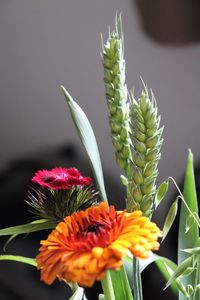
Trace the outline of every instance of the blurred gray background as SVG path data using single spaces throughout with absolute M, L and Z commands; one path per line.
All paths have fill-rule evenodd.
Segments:
M 30 169 L 19 173 L 20 161 L 33 157 L 40 158 L 40 168 L 45 167 L 48 160 L 54 165 L 60 164 L 70 167 L 70 161 L 75 166 L 84 165 L 85 175 L 87 175 L 87 161 L 68 112 L 59 84 L 63 84 L 84 110 L 91 122 L 97 139 L 108 184 L 113 184 L 116 198 L 120 183 L 119 176 L 121 171 L 116 167 L 114 152 L 110 137 L 106 103 L 104 94 L 103 73 L 100 54 L 101 48 L 100 32 L 106 41 L 108 34 L 108 26 L 113 27 L 116 11 L 122 12 L 123 26 L 125 38 L 125 49 L 127 84 L 129 89 L 134 87 L 136 97 L 140 94 L 142 86 L 140 76 L 153 90 L 157 99 L 159 111 L 162 117 L 161 124 L 165 126 L 161 161 L 159 165 L 159 182 L 170 176 L 175 177 L 178 182 L 182 182 L 188 150 L 190 147 L 195 155 L 195 162 L 199 163 L 200 145 L 199 139 L 200 109 L 199 81 L 200 75 L 200 7 L 198 0 L 189 2 L 185 0 L 164 1 L 156 0 L 149 4 L 148 0 L 59 0 L 55 1 L 51 0 L 0 0 L 0 95 L 1 99 L 0 120 L 0 136 L 1 140 L 0 155 L 0 173 L 4 173 L 13 161 L 19 161 L 18 169 L 9 173 L 9 182 L 3 184 L 4 192 L 2 200 L 5 205 L 14 207 L 6 218 L 5 208 L 1 209 L 7 222 L 2 225 L 7 226 L 21 223 L 23 210 L 15 212 L 14 201 L 23 202 L 27 180 L 33 177 Z M 29 268 L 17 265 L 17 278 L 15 272 L 11 272 L 13 265 L 3 261 L 0 268 L 0 278 L 6 291 L 9 277 L 18 294 L 18 298 L 14 293 L 9 299 L 57 299 L 60 288 L 51 289 L 28 282 L 28 277 L 33 276 L 39 283 L 39 274 L 27 275 Z M 73 145 L 77 152 L 77 158 L 59 159 L 55 152 L 64 145 Z M 20 240 L 15 246 L 22 255 L 24 241 Z M 21 278 L 27 278 L 26 288 L 20 286 Z M 20 185 L 24 185 L 20 194 L 13 192 Z M 27 295 L 29 288 L 34 292 Z M 121 194 L 116 201 L 122 201 Z M 0 296 L 4 300 L 8 300 L 8 297 Z M 33 293 L 38 289 L 38 296 Z M 30 252 L 32 246 L 28 244 Z M 64 296 L 65 288 L 61 292 Z
M 64 143 L 74 143 L 80 148 L 79 141 L 66 108 L 59 84 L 63 84 L 85 111 L 94 129 L 103 161 L 104 168 L 108 169 L 112 176 L 118 178 L 119 172 L 115 165 L 114 151 L 110 139 L 106 104 L 104 95 L 103 76 L 100 54 L 101 49 L 100 32 L 106 41 L 109 24 L 113 26 L 116 11 L 122 12 L 123 24 L 125 39 L 125 48 L 127 83 L 130 89 L 134 86 L 136 97 L 140 92 L 142 87 L 140 77 L 152 88 L 156 96 L 160 113 L 162 117 L 162 122 L 165 126 L 164 135 L 165 141 L 162 148 L 162 159 L 160 163 L 160 180 L 171 175 L 178 179 L 182 176 L 189 146 L 195 154 L 195 160 L 199 160 L 200 146 L 199 138 L 200 110 L 199 88 L 200 66 L 200 43 L 195 43 L 175 45 L 159 43 L 145 33 L 136 3 L 132 0 L 86 0 L 82 1 L 76 0 L 42 0 L 26 1 L 0 0 L 0 83 L 1 99 L 0 120 L 1 124 L 0 131 L 1 142 L 0 153 L 0 167 L 4 167 L 13 158 L 27 156 Z M 157 22 L 156 16 L 159 14 L 161 22 L 154 27 L 159 28 L 163 25 L 160 12 L 163 16 L 163 22 L 167 21 L 166 10 L 159 12 L 152 8 L 150 24 Z

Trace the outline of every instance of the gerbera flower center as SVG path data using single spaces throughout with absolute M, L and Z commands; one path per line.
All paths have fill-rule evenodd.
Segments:
M 132 213 L 128 213 L 125 211 L 116 211 L 113 206 L 108 207 L 107 203 L 103 202 L 98 206 L 91 207 L 84 211 L 77 212 L 65 218 L 64 221 L 59 223 L 54 231 L 49 235 L 47 240 L 41 241 L 40 254 L 36 257 L 38 266 L 41 270 L 41 277 L 44 282 L 51 284 L 57 277 L 68 282 L 76 282 L 80 285 L 85 286 L 92 286 L 95 280 L 101 280 L 107 270 L 118 270 L 122 264 L 122 258 L 131 254 L 138 258 L 147 258 L 152 250 L 157 250 L 159 246 L 157 239 L 162 236 L 161 232 L 155 224 L 151 222 L 148 218 L 143 216 L 141 211 L 136 211 Z
M 70 244 L 73 249 L 79 249 L 86 250 L 86 251 L 93 248 L 94 247 L 98 246 L 102 247 L 106 247 L 107 245 L 113 237 L 114 236 L 110 237 L 108 236 L 112 235 L 112 229 L 114 226 L 112 220 L 107 219 L 109 220 L 102 219 L 100 223 L 100 221 L 93 220 L 93 218 L 87 221 L 84 217 L 81 222 L 83 226 L 82 227 L 80 223 L 78 229 L 76 233 L 73 233 L 69 234 L 68 239 L 69 244 Z
M 100 222 L 95 221 L 94 223 L 89 225 L 86 232 L 92 232 L 96 234 L 100 232 L 101 230 L 101 228 L 105 227 L 105 225 L 100 223 Z

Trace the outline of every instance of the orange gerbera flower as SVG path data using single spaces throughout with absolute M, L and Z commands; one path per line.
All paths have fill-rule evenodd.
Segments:
M 129 213 L 122 211 L 116 211 L 113 205 L 109 207 L 104 201 L 98 206 L 91 207 L 84 211 L 76 212 L 71 215 L 66 217 L 63 222 L 59 223 L 49 236 L 47 240 L 42 240 L 41 245 L 40 252 L 36 258 L 38 267 L 41 271 L 41 280 L 50 285 L 57 277 L 61 280 L 65 280 L 68 282 L 76 282 L 82 286 L 92 286 L 95 280 L 101 280 L 108 269 L 112 269 L 116 270 L 120 268 L 122 264 L 122 257 L 133 254 L 136 258 L 147 258 L 152 250 L 157 250 L 159 247 L 157 240 L 162 234 L 158 227 L 146 217 L 142 216 L 142 211 L 136 211 Z

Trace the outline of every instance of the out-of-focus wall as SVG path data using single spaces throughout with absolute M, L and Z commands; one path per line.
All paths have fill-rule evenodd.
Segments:
M 140 75 L 153 90 L 158 101 L 159 111 L 162 115 L 162 122 L 165 126 L 164 136 L 165 140 L 162 150 L 162 159 L 160 165 L 160 180 L 171 175 L 180 179 L 183 173 L 188 146 L 194 151 L 196 162 L 199 158 L 200 148 L 199 136 L 200 116 L 200 100 L 199 89 L 200 67 L 200 45 L 177 47 L 161 46 L 152 41 L 143 33 L 136 7 L 132 0 L 86 0 L 82 1 L 76 0 L 71 1 L 61 0 L 28 0 L 1 0 L 0 5 L 0 96 L 1 100 L 0 119 L 1 124 L 0 131 L 1 144 L 0 151 L 0 167 L 5 166 L 7 162 L 16 157 L 32 155 L 36 152 L 62 144 L 74 142 L 79 146 L 79 142 L 66 107 L 58 84 L 64 84 L 86 112 L 94 128 L 103 160 L 104 167 L 116 178 L 119 173 L 114 163 L 114 151 L 110 140 L 106 104 L 104 95 L 103 76 L 100 55 L 101 47 L 100 32 L 106 40 L 108 26 L 113 25 L 116 11 L 122 11 L 123 23 L 125 38 L 125 53 L 127 68 L 127 83 L 129 88 L 135 87 L 135 95 L 138 96 L 141 88 Z

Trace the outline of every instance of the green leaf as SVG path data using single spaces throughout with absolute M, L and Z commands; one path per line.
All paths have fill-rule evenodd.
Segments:
M 181 251 L 188 253 L 198 255 L 200 255 L 200 247 L 193 247 L 195 248 L 184 249 Z
M 143 272 L 144 268 L 145 270 L 147 266 L 148 267 L 151 263 L 161 261 L 166 264 L 171 268 L 175 270 L 177 266 L 174 262 L 167 258 L 156 254 L 155 253 L 151 253 L 153 254 L 148 258 L 144 260 L 140 260 L 140 272 Z
M 6 249 L 9 243 L 18 236 L 18 234 L 15 234 L 11 235 L 4 245 L 3 247 L 3 251 L 6 252 Z
M 143 298 L 142 291 L 142 287 L 141 276 L 140 267 L 139 263 L 140 263 L 139 259 L 133 257 L 133 287 L 132 285 L 133 291 L 133 295 L 134 299 L 142 300 Z
M 170 272 L 171 269 L 173 273 L 174 272 L 177 266 L 174 262 L 169 259 L 158 255 L 153 253 L 147 260 L 141 261 L 140 262 L 140 266 L 141 272 L 150 264 L 154 262 L 155 262 L 159 270 L 165 279 L 167 281 L 168 281 L 172 274 Z M 171 285 L 171 288 L 175 295 L 179 294 L 178 293 L 178 289 L 179 287 L 177 283 L 175 283 Z
M 149 256 L 149 258 L 142 260 L 140 260 L 140 272 L 143 272 L 148 266 L 154 262 L 156 262 L 158 260 L 162 260 L 167 261 L 168 259 L 166 258 L 153 253 L 153 254 Z
M 113 285 L 113 286 L 115 297 L 116 300 L 120 300 L 124 299 L 129 300 L 133 300 L 133 295 L 132 297 L 131 289 L 129 283 L 124 267 L 120 267 L 122 268 L 118 271 L 115 271 L 111 270 L 110 273 Z
M 132 288 L 133 284 L 133 259 L 129 257 L 125 257 L 123 260 L 123 264 L 125 271 L 126 272 L 129 283 L 129 284 Z
M 9 260 L 23 263 L 31 265 L 35 267 L 37 266 L 36 261 L 34 258 L 30 258 L 21 256 L 9 255 L 0 255 L 0 260 Z
M 163 181 L 159 187 L 157 188 L 155 196 L 155 207 L 156 209 L 161 202 L 165 196 L 168 190 L 169 185 L 169 181 L 168 180 L 164 180 L 166 181 Z
M 155 262 L 159 270 L 167 282 L 171 277 L 172 275 L 175 271 L 177 267 L 177 266 L 174 262 L 169 259 L 158 255 L 153 253 L 148 259 L 144 260 L 140 260 L 140 270 L 141 272 L 149 265 L 154 262 Z M 186 290 L 184 286 L 179 279 L 176 279 L 170 286 L 171 289 L 175 295 L 178 295 L 178 290 L 185 294 L 186 294 Z
M 188 249 L 192 248 L 196 245 L 198 238 L 199 234 L 199 230 L 197 222 L 193 223 L 188 232 L 185 232 L 188 217 L 191 213 L 188 210 L 183 202 L 181 203 L 180 218 L 179 224 L 178 243 L 178 266 L 187 259 L 189 255 L 188 253 L 181 251 L 184 249 Z M 197 200 L 195 183 L 193 165 L 193 156 L 191 151 L 189 151 L 185 176 L 183 192 L 183 197 L 189 208 L 195 215 L 198 215 L 198 204 Z M 182 282 L 186 285 L 191 284 L 195 287 L 195 272 L 190 276 L 186 276 L 188 277 L 183 278 Z M 184 296 L 180 295 L 179 300 L 184 300 Z
M 185 271 L 189 268 L 194 267 L 194 258 L 192 257 L 190 257 L 188 258 L 180 264 L 178 266 L 168 281 L 166 285 L 166 288 L 170 286 L 177 278 L 184 274 Z
M 127 177 L 123 176 L 125 175 L 120 175 L 120 177 L 121 181 L 124 186 L 128 187 L 128 181 Z
M 101 283 L 104 295 L 106 300 L 116 300 L 115 297 L 114 288 L 113 290 L 113 285 L 110 272 L 108 269 L 105 274 L 101 281 Z
M 71 116 L 83 145 L 89 157 L 93 170 L 95 179 L 99 189 L 101 196 L 104 201 L 107 201 L 106 191 L 105 190 L 103 174 L 100 156 L 95 136 L 93 130 L 89 121 L 85 114 L 79 105 L 73 100 L 71 96 L 66 89 L 62 86 L 61 87 L 61 88 L 65 97 Z
M 175 268 L 174 266 L 170 266 L 165 263 L 166 262 L 161 261 L 157 261 L 156 263 L 158 267 L 163 274 L 166 280 L 168 280 L 173 274 L 175 270 Z M 178 277 L 170 286 L 171 288 L 178 297 L 178 290 L 185 296 L 188 298 L 187 288 L 182 283 Z
M 38 231 L 50 229 L 55 228 L 56 224 L 55 222 L 44 220 L 39 220 L 26 224 L 10 227 L 2 229 L 0 229 L 0 236 L 16 235 L 21 234 L 29 233 Z
M 163 233 L 162 242 L 165 239 L 170 229 L 174 222 L 175 218 L 177 214 L 178 206 L 178 199 L 176 199 L 172 204 L 169 210 L 166 218 L 164 224 L 163 229 Z
M 87 300 L 86 296 L 84 294 L 84 288 L 78 286 L 76 290 L 72 296 L 71 296 L 69 300 Z
M 195 221 L 193 215 L 190 214 L 190 216 L 189 214 L 186 220 L 186 224 L 185 233 L 187 233 L 190 229 L 194 223 Z
M 186 269 L 182 274 L 181 276 L 188 276 L 192 274 L 192 271 L 193 273 L 196 268 L 193 267 L 190 267 L 186 268 Z
M 140 272 L 143 272 L 148 266 L 154 262 L 155 262 L 160 271 L 167 282 L 175 270 L 177 266 L 174 262 L 169 259 L 158 255 L 153 253 L 150 257 L 144 260 L 140 260 L 139 263 L 140 268 Z M 133 286 L 133 271 L 132 267 L 133 261 L 132 263 L 132 258 L 126 257 L 123 261 L 123 262 L 126 272 L 129 282 L 130 286 Z M 176 282 L 170 286 L 170 287 L 175 294 L 178 294 L 178 290 L 179 286 L 177 282 Z M 167 266 L 173 271 L 170 274 L 166 267 Z

